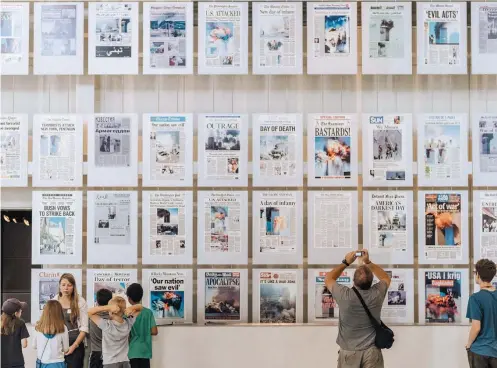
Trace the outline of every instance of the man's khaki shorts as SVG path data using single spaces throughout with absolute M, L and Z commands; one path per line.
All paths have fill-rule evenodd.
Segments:
M 384 368 L 384 363 L 382 354 L 381 350 L 374 346 L 366 350 L 360 351 L 350 351 L 340 350 L 339 355 L 338 364 L 337 368 Z

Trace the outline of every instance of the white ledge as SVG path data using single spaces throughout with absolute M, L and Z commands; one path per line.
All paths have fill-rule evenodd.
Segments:
M 465 175 L 468 175 L 472 174 L 472 162 L 467 162 Z M 30 161 L 28 164 L 28 175 L 32 177 L 33 169 L 33 162 Z M 412 169 L 413 175 L 417 175 L 417 168 L 418 170 L 417 162 L 412 162 Z M 198 174 L 198 160 L 193 163 L 193 172 L 195 175 Z M 249 160 L 247 170 L 249 175 L 253 175 L 252 168 L 253 163 Z M 83 175 L 88 175 L 88 167 L 87 162 L 83 162 Z M 303 172 L 306 177 L 307 174 L 307 163 L 305 160 L 303 163 Z M 142 162 L 138 162 L 138 175 L 142 175 Z M 362 174 L 362 162 L 358 162 L 358 170 L 359 174 Z

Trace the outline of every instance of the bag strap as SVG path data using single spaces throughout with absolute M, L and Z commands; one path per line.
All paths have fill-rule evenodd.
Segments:
M 354 291 L 361 303 L 371 322 L 375 327 L 380 326 L 380 323 L 374 318 L 366 304 L 357 289 L 353 285 L 352 290 Z
M 47 346 L 49 341 L 51 340 L 49 339 L 48 337 L 44 348 L 41 355 L 40 361 L 41 363 L 41 359 L 42 359 Z

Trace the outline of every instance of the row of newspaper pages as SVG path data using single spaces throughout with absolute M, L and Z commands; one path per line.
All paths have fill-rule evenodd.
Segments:
M 200 269 L 197 273 L 197 323 L 248 323 L 248 269 Z M 252 323 L 303 323 L 303 287 L 303 269 L 254 269 L 252 281 Z M 436 323 L 453 324 L 467 324 L 466 311 L 470 281 L 467 269 L 422 269 L 418 270 L 418 319 L 420 324 Z M 193 271 L 188 269 L 144 269 L 142 273 L 142 283 L 144 290 L 143 305 L 151 309 L 158 325 L 193 322 Z M 414 324 L 414 269 L 387 269 L 392 279 L 382 310 L 382 320 L 387 323 Z M 308 269 L 307 323 L 329 323 L 338 322 L 339 308 L 331 292 L 324 283 L 325 274 L 329 269 Z M 59 277 L 66 271 L 75 275 L 77 283 L 81 285 L 81 269 L 32 269 L 32 284 L 31 323 L 37 321 L 46 302 L 57 294 Z M 87 302 L 89 306 L 95 305 L 95 293 L 102 288 L 110 289 L 114 295 L 125 296 L 127 285 L 137 281 L 137 270 L 127 269 L 87 269 Z M 339 283 L 351 287 L 354 269 L 346 269 L 338 280 Z M 478 291 L 478 285 L 474 284 L 474 291 Z M 497 286 L 497 278 L 493 281 Z
M 139 74 L 139 2 L 88 2 L 88 74 Z M 303 41 L 302 2 L 253 2 L 252 7 L 252 61 L 254 74 L 303 74 Z M 307 74 L 356 74 L 358 65 L 357 2 L 308 2 L 307 7 Z M 193 38 L 194 26 L 193 2 L 145 2 L 143 8 L 143 74 L 193 74 Z M 203 74 L 248 74 L 248 2 L 198 2 L 198 73 Z M 412 74 L 412 2 L 363 2 L 362 7 L 362 74 Z M 466 2 L 417 2 L 417 74 L 467 74 L 467 25 Z M 84 2 L 36 3 L 34 5 L 34 74 L 84 74 Z M 1 6 L 1 48 L 2 74 L 29 74 L 29 3 L 3 2 Z M 497 74 L 497 4 L 490 2 L 471 2 L 472 74 Z
M 419 186 L 441 187 L 458 186 L 467 187 L 470 170 L 468 159 L 468 116 L 464 114 L 419 114 L 414 125 L 412 114 L 361 114 L 362 125 L 358 123 L 359 117 L 354 114 L 308 114 L 306 125 L 301 114 L 253 114 L 251 125 L 247 114 L 198 114 L 198 123 L 194 123 L 192 114 L 143 114 L 143 124 L 139 124 L 137 114 L 99 114 L 88 116 L 66 114 L 52 115 L 34 115 L 32 128 L 33 156 L 32 175 L 34 187 L 81 187 L 83 183 L 83 130 L 87 124 L 87 170 L 89 187 L 138 187 L 139 130 L 141 126 L 143 164 L 141 168 L 142 185 L 146 187 L 192 187 L 194 167 L 194 130 L 198 130 L 198 187 L 247 187 L 250 170 L 255 187 L 303 187 L 304 169 L 303 141 L 305 125 L 307 129 L 307 185 L 315 187 L 357 187 L 359 174 L 359 151 L 362 151 L 362 180 L 365 187 L 413 187 L 413 135 L 417 131 L 417 173 Z M 0 115 L 1 163 L 1 186 L 28 186 L 28 160 L 29 126 L 27 114 Z M 497 114 L 475 114 L 472 118 L 472 164 L 473 186 L 493 186 L 497 179 Z M 248 162 L 249 136 L 252 135 L 252 168 Z M 362 147 L 359 147 L 359 133 L 362 129 Z
M 304 245 L 303 233 L 304 217 L 303 193 L 296 191 L 252 191 L 252 245 L 248 240 L 248 193 L 244 191 L 198 191 L 197 196 L 197 225 L 196 256 L 197 264 L 210 265 L 248 265 L 250 246 L 252 264 L 303 265 Z M 441 264 L 468 265 L 470 248 L 474 246 L 473 253 L 474 259 L 487 258 L 497 261 L 497 191 L 473 191 L 473 243 L 470 242 L 469 207 L 468 192 L 463 190 L 417 191 L 418 201 L 418 263 L 426 265 Z M 142 263 L 146 264 L 192 265 L 194 255 L 193 222 L 194 214 L 193 193 L 178 191 L 142 191 Z M 138 222 L 138 193 L 134 191 L 87 191 L 86 251 L 88 264 L 98 265 L 137 264 Z M 82 263 L 83 244 L 83 193 L 78 191 L 34 191 L 32 205 L 32 264 L 78 265 Z M 385 265 L 414 265 L 414 224 L 413 193 L 409 191 L 365 191 L 363 201 L 363 246 L 368 249 L 374 262 Z M 345 253 L 358 248 L 358 193 L 351 191 L 309 191 L 307 199 L 307 260 L 310 265 L 339 264 Z

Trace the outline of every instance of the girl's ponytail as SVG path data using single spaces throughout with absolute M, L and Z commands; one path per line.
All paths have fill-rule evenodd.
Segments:
M 15 314 L 10 315 L 2 311 L 0 324 L 1 328 L 1 335 L 10 335 L 14 333 L 15 329 L 15 325 L 17 317 Z

